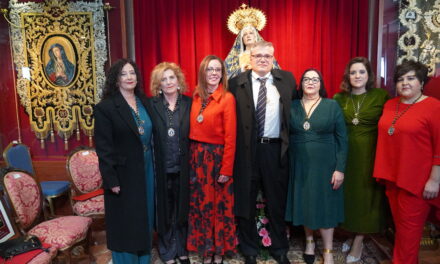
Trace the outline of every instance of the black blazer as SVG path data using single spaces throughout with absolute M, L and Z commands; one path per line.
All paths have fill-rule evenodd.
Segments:
M 156 217 L 157 231 L 162 234 L 170 230 L 171 220 L 167 215 L 169 208 L 167 189 L 167 183 L 166 162 L 164 156 L 166 152 L 167 126 L 167 113 L 164 111 L 163 100 L 161 96 L 158 96 L 147 99 L 147 106 L 153 122 L 153 136 L 154 142 L 155 164 L 156 194 Z M 177 212 L 177 224 L 184 226 L 187 221 L 189 209 L 189 141 L 188 137 L 189 133 L 189 117 L 191 106 L 191 98 L 187 96 L 182 95 L 180 104 L 179 117 L 180 126 L 179 137 L 180 150 L 181 154 L 180 161 L 179 196 Z
M 119 92 L 113 96 L 105 99 L 95 106 L 94 110 L 95 122 L 95 137 L 96 149 L 99 160 L 99 166 L 103 181 L 105 200 L 105 215 L 107 235 L 107 246 L 110 250 L 135 252 L 140 251 L 151 251 L 151 234 L 147 225 L 148 221 L 146 195 L 146 188 L 144 162 L 143 148 L 135 121 L 132 115 L 130 107 Z M 121 186 L 120 194 L 114 194 L 110 189 L 116 186 Z
M 249 208 L 250 200 L 252 174 L 255 163 L 255 159 L 257 134 L 257 130 L 252 90 L 251 71 L 247 71 L 228 81 L 229 87 L 236 100 L 237 124 L 237 135 L 236 156 L 234 166 L 235 209 L 235 215 L 248 218 L 251 208 Z M 280 95 L 280 104 L 281 126 L 280 137 L 282 142 L 281 145 L 280 159 L 282 162 L 281 166 L 288 166 L 287 150 L 289 143 L 289 124 L 291 100 L 297 97 L 296 82 L 292 73 L 277 69 L 271 71 L 273 78 L 273 83 L 276 87 Z

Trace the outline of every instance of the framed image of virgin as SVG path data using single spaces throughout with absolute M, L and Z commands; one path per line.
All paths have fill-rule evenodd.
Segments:
M 47 38 L 43 45 L 42 50 L 41 56 L 43 63 L 43 68 L 45 76 L 49 83 L 55 86 L 67 86 L 72 83 L 73 79 L 74 79 L 77 67 L 76 64 L 77 58 L 77 54 L 76 50 L 74 46 L 67 36 L 59 35 L 55 35 Z
M 90 1 L 45 0 L 41 2 L 9 0 L 10 11 L 9 15 L 10 19 L 15 26 L 10 27 L 14 62 L 17 70 L 17 91 L 21 103 L 29 117 L 30 126 L 41 143 L 43 149 L 47 140 L 54 142 L 56 133 L 64 142 L 65 149 L 68 150 L 68 141 L 74 134 L 79 141 L 82 134 L 88 137 L 91 145 L 94 128 L 93 107 L 99 100 L 102 88 L 105 82 L 104 65 L 107 59 L 107 49 L 104 18 L 104 7 L 102 0 Z

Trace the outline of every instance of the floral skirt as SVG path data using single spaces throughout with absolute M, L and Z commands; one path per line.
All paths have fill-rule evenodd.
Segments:
M 196 252 L 202 256 L 207 257 L 215 255 L 222 255 L 235 253 L 237 243 L 236 230 L 233 209 L 234 202 L 233 187 L 233 178 L 231 178 L 225 183 L 218 183 L 217 179 L 220 174 L 223 152 L 223 145 L 218 145 L 192 141 L 190 148 L 190 203 L 188 224 L 189 222 L 187 246 L 189 251 Z

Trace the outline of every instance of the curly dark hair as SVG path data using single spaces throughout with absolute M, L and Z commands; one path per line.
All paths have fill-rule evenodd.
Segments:
M 127 58 L 123 58 L 115 62 L 109 69 L 107 73 L 107 76 L 103 91 L 102 99 L 105 99 L 114 95 L 119 92 L 119 88 L 117 85 L 122 69 L 126 64 L 132 65 L 134 69 L 136 74 L 137 82 L 134 92 L 136 96 L 144 100 L 146 97 L 144 93 L 142 85 L 143 81 L 139 69 L 135 63 L 135 62 Z
M 397 65 L 394 75 L 394 83 L 397 83 L 399 78 L 407 73 L 414 70 L 416 78 L 418 79 L 420 83 L 426 84 L 429 80 L 428 74 L 429 70 L 427 66 L 420 62 L 404 59 L 401 64 Z
M 363 64 L 367 71 L 368 75 L 368 79 L 365 88 L 367 91 L 373 88 L 374 86 L 374 73 L 373 73 L 371 64 L 367 58 L 363 57 L 355 57 L 350 60 L 346 66 L 344 73 L 343 80 L 340 86 L 341 90 L 348 92 L 351 92 L 352 88 L 352 86 L 350 82 L 350 69 L 352 65 L 356 63 L 360 63 Z
M 319 70 L 318 70 L 314 68 L 310 68 L 306 70 L 305 70 L 301 77 L 299 85 L 298 92 L 299 98 L 302 98 L 303 96 L 303 80 L 306 73 L 310 71 L 313 71 L 317 73 L 319 77 L 320 81 L 320 88 L 319 93 L 320 97 L 325 98 L 327 98 L 327 93 L 324 84 L 323 80 L 322 75 Z

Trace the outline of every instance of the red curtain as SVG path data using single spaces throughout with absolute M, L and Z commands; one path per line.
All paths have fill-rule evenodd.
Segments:
M 326 88 L 331 96 L 338 91 L 345 65 L 353 56 L 368 56 L 368 1 L 358 0 L 252 0 L 245 2 L 249 6 L 261 9 L 267 15 L 267 25 L 260 33 L 265 40 L 273 42 L 275 47 L 275 56 L 282 68 L 292 72 L 298 80 L 305 69 L 313 67 L 322 71 Z M 164 61 L 178 62 L 184 71 L 190 88 L 189 95 L 193 91 L 197 78 L 198 65 L 207 54 L 215 54 L 224 59 L 231 48 L 236 36 L 227 29 L 226 22 L 229 15 L 244 2 L 235 0 L 208 1 L 204 0 L 169 0 L 165 1 L 147 0 L 134 0 L 135 41 L 136 53 L 136 61 L 141 69 L 144 78 L 145 90 L 149 90 L 150 71 L 158 63 Z

